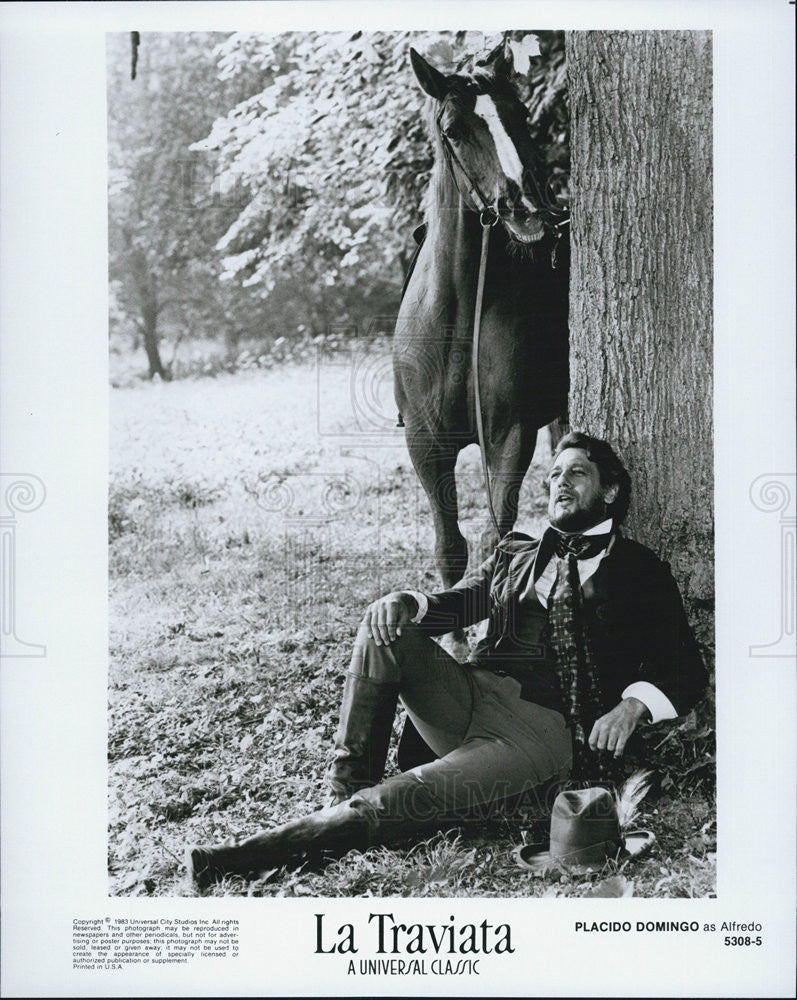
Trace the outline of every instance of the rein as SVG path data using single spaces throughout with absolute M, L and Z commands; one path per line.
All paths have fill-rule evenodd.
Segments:
M 481 246 L 473 325 L 472 360 L 477 437 L 480 450 L 482 471 L 490 516 L 496 533 L 500 539 L 501 535 L 493 503 L 485 441 L 479 370 L 481 323 L 490 231 L 500 220 L 499 213 L 487 200 L 476 181 L 469 174 L 441 125 L 443 107 L 442 103 L 436 118 L 437 131 L 442 143 L 446 164 L 453 182 L 464 204 L 468 208 L 468 198 L 476 207 L 482 229 Z M 558 223 L 548 225 L 548 229 L 553 229 L 556 241 L 551 252 L 551 267 L 556 268 L 556 251 L 562 227 L 569 224 L 569 217 Z M 454 168 L 455 163 L 466 184 L 467 197 L 465 196 Z
M 472 359 L 474 390 L 474 399 L 478 441 L 480 450 L 483 479 L 487 497 L 489 511 L 497 536 L 501 537 L 492 499 L 489 470 L 486 452 L 480 387 L 479 368 L 481 320 L 490 230 L 498 221 L 498 214 L 493 214 L 492 221 L 488 221 L 485 210 L 480 213 L 480 221 L 482 228 L 481 250 L 474 315 L 472 353 Z

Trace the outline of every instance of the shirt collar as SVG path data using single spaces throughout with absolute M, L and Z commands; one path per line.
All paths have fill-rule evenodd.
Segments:
M 589 536 L 607 534 L 611 533 L 613 526 L 613 519 L 609 518 L 590 528 L 579 532 L 562 532 L 549 524 L 550 529 L 560 534 L 576 534 L 585 536 Z

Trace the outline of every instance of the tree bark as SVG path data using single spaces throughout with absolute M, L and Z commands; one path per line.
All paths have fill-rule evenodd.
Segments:
M 159 310 L 157 292 L 157 283 L 155 275 L 150 272 L 145 253 L 135 247 L 130 254 L 130 265 L 138 295 L 140 316 L 139 326 L 142 333 L 149 366 L 149 377 L 152 378 L 157 375 L 164 380 L 170 380 L 171 375 L 168 369 L 163 366 L 159 351 L 157 327 Z
M 570 418 L 572 426 L 610 440 L 627 463 L 634 491 L 627 532 L 670 561 L 701 644 L 713 650 L 712 233 L 712 73 L 710 32 L 641 31 L 637 32 L 568 32 L 567 49 L 571 118 L 572 263 L 570 313 Z

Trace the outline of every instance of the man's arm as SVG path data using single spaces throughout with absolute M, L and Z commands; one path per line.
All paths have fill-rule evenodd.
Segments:
M 636 681 L 627 686 L 622 694 L 623 701 L 629 698 L 635 698 L 640 701 L 647 707 L 650 718 L 645 721 L 656 723 L 676 718 L 678 713 L 670 700 L 659 688 L 647 681 Z
M 414 622 L 429 635 L 442 635 L 456 628 L 473 624 L 486 618 L 489 613 L 490 586 L 495 562 L 495 553 L 472 573 L 448 590 L 430 595 L 424 595 L 415 591 L 393 592 L 375 601 L 367 608 L 362 624 L 369 632 L 377 644 L 388 644 L 400 636 L 403 626 Z
M 645 645 L 638 682 L 652 685 L 666 697 L 678 716 L 686 715 L 695 705 L 704 692 L 708 682 L 708 676 L 696 641 L 688 621 L 679 589 L 667 563 L 659 563 L 659 571 L 656 576 L 650 602 L 650 611 L 645 632 Z
M 645 721 L 649 721 L 650 713 L 646 705 L 635 697 L 622 698 L 620 703 L 594 723 L 588 740 L 591 750 L 607 750 L 614 753 L 615 758 L 621 756 L 628 740 L 638 725 Z
M 626 686 L 620 703 L 595 722 L 589 737 L 590 748 L 612 751 L 616 757 L 621 756 L 627 741 L 638 725 L 644 722 L 658 722 L 687 714 L 705 690 L 708 678 L 697 644 L 687 619 L 681 596 L 668 564 L 658 562 L 649 592 L 645 625 L 645 650 L 638 680 Z
M 411 590 L 404 592 L 415 599 L 417 608 L 415 613 L 410 620 L 413 624 L 419 624 L 424 618 L 428 612 L 429 602 L 427 595 L 418 591 Z
M 471 573 L 467 575 L 450 589 L 427 596 L 428 607 L 420 622 L 420 626 L 429 636 L 442 635 L 455 629 L 464 627 L 481 621 L 488 617 L 490 612 L 490 591 L 496 560 L 496 551 Z

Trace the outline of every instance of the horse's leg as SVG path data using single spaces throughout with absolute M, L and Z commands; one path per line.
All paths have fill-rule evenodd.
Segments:
M 506 434 L 497 439 L 493 438 L 487 445 L 492 503 L 498 525 L 499 536 L 503 537 L 514 525 L 517 518 L 519 495 L 523 480 L 533 455 L 537 436 L 536 429 L 523 427 L 519 422 L 510 425 Z M 482 535 L 481 542 L 482 550 L 485 557 L 491 552 L 498 540 L 491 519 Z
M 458 450 L 455 446 L 437 443 L 429 440 L 420 441 L 418 436 L 411 434 L 408 428 L 407 439 L 409 454 L 431 506 L 435 536 L 435 558 L 445 588 L 449 588 L 464 575 L 468 561 L 467 543 L 458 526 L 458 502 L 455 475 L 455 468 Z
M 458 499 L 455 475 L 455 467 L 459 449 L 458 444 L 435 442 L 427 436 L 413 435 L 408 426 L 407 443 L 411 459 L 430 503 L 435 534 L 435 558 L 445 588 L 449 588 L 464 576 L 468 562 L 468 548 L 466 540 L 460 531 L 458 523 Z M 460 660 L 464 659 L 470 651 L 463 629 L 456 629 L 445 639 L 444 646 L 451 655 Z
M 428 436 L 414 434 L 408 424 L 406 435 L 408 450 L 416 471 L 430 502 L 435 533 L 435 558 L 445 588 L 449 588 L 464 576 L 468 561 L 468 545 L 458 526 L 458 504 L 455 475 L 458 447 L 431 441 Z M 435 759 L 436 755 L 426 744 L 408 716 L 405 723 L 398 749 L 398 762 L 403 771 Z M 469 654 L 469 646 L 463 629 L 456 629 L 442 638 L 441 643 L 448 653 L 462 662 Z

